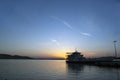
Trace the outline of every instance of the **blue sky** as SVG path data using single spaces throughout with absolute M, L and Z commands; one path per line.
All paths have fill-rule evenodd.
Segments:
M 117 47 L 119 50 L 120 46 L 120 1 L 118 0 L 1 0 L 0 3 L 0 53 L 16 54 L 20 55 L 24 55 L 40 57 L 60 57 L 66 54 L 65 53 L 65 52 L 74 51 L 75 48 L 84 53 L 84 55 L 88 57 L 101 56 L 113 55 L 114 52 L 113 43 L 114 40 L 117 40 Z M 120 52 L 118 49 L 118 53 Z

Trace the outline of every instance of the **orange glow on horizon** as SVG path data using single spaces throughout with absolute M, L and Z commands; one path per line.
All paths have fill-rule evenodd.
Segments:
M 47 56 L 50 56 L 54 58 L 61 58 L 66 59 L 66 53 L 68 50 L 64 49 L 60 49 L 62 50 L 56 50 L 49 52 L 46 53 L 50 55 Z M 70 51 L 71 50 L 69 50 L 69 51 Z
M 57 58 L 66 59 L 66 51 L 53 51 L 55 52 L 52 51 L 50 52 L 38 52 L 35 54 L 33 54 L 37 56 L 35 57 L 37 57 L 40 58 L 38 57 L 43 58 Z
M 62 58 L 66 59 L 66 54 L 64 53 L 55 53 L 57 54 L 53 56 L 55 57 L 60 58 Z

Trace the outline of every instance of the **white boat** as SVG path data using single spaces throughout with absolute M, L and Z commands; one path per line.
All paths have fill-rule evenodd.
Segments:
M 85 56 L 84 58 L 82 54 L 81 53 L 81 52 L 75 51 L 76 52 L 71 52 L 67 53 L 67 57 L 66 62 L 83 62 L 85 60 Z

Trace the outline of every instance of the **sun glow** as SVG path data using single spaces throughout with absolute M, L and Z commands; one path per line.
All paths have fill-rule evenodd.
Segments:
M 66 59 L 66 52 L 55 52 L 50 54 L 52 55 L 52 56 L 56 58 L 62 58 Z
M 55 57 L 56 58 L 62 58 L 66 59 L 67 58 L 66 53 L 67 52 L 71 50 L 57 50 L 53 52 L 51 52 L 51 56 Z

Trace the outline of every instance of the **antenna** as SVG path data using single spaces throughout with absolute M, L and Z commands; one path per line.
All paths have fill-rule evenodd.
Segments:
M 75 52 L 77 52 L 77 48 L 75 48 Z
M 117 41 L 116 40 L 112 42 L 114 42 L 114 43 L 115 55 L 115 57 L 117 57 L 117 53 L 116 44 Z

